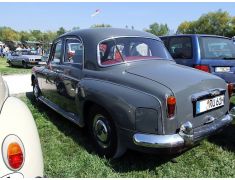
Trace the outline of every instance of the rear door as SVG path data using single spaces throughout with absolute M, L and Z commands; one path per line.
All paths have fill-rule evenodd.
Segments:
M 171 36 L 173 37 L 169 37 L 168 44 L 167 43 L 168 50 L 176 62 L 176 63 L 192 67 L 196 64 L 195 63 L 193 59 L 193 48 L 192 37 L 188 36 L 181 36 L 175 37 L 177 36 Z
M 201 54 L 201 64 L 209 66 L 210 70 L 211 73 L 216 75 L 220 77 L 226 81 L 227 82 L 232 83 L 230 82 L 235 83 L 235 46 L 232 41 L 231 39 L 221 37 L 211 36 L 203 36 L 199 37 L 199 42 Z
M 59 68 L 57 72 L 58 74 L 58 78 L 60 79 L 60 83 L 57 88 L 58 89 L 60 102 L 59 106 L 69 113 L 73 113 L 74 115 L 79 116 L 79 109 L 76 103 L 79 100 L 76 97 L 78 90 L 78 85 L 82 76 L 84 50 L 82 42 L 79 38 L 75 37 L 68 37 L 66 38 L 65 39 L 65 51 L 63 61 Z

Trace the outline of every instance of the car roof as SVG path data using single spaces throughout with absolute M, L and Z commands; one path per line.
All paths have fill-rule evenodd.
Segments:
M 187 36 L 196 37 L 217 37 L 222 38 L 231 39 L 231 38 L 223 36 L 216 35 L 206 34 L 178 34 L 174 35 L 170 35 L 164 36 L 159 36 L 159 38 L 168 37 L 183 37 Z
M 69 32 L 61 36 L 61 37 L 66 36 L 78 36 L 82 38 L 83 39 L 91 39 L 94 41 L 99 42 L 106 39 L 114 37 L 126 37 L 131 36 L 144 37 L 156 39 L 160 41 L 161 41 L 158 37 L 150 33 L 142 31 L 133 30 L 129 29 L 117 28 L 91 28 L 89 29 L 83 29 L 75 31 Z
M 84 59 L 86 59 L 85 64 L 84 62 L 84 67 L 91 69 L 99 68 L 98 61 L 97 51 L 99 43 L 107 39 L 121 37 L 139 37 L 155 39 L 161 42 L 162 42 L 162 40 L 156 36 L 150 33 L 142 31 L 133 30 L 129 29 L 113 28 L 92 28 L 90 29 L 83 29 L 66 33 L 55 40 L 54 43 L 59 42 L 57 41 L 61 38 L 68 37 L 78 37 L 81 39 L 84 46 L 84 52 L 90 52 L 88 53 L 84 53 Z

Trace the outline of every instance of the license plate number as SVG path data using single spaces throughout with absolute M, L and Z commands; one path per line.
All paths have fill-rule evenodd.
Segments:
M 222 95 L 209 99 L 207 99 L 199 101 L 196 102 L 196 114 L 198 114 L 214 109 L 218 107 L 224 106 L 224 95 Z

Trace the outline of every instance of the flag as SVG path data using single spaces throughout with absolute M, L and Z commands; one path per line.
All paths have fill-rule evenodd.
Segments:
M 91 13 L 91 17 L 94 17 L 100 13 L 100 9 L 97 9 L 92 15 Z

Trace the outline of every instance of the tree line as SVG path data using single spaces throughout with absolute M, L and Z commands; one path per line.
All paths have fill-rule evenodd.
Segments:
M 211 34 L 220 35 L 224 36 L 231 37 L 235 36 L 235 16 L 231 16 L 228 12 L 220 10 L 214 12 L 210 12 L 206 14 L 201 15 L 197 20 L 193 21 L 185 21 L 180 24 L 177 29 L 176 32 L 172 32 L 169 28 L 167 24 L 160 24 L 156 22 L 150 25 L 148 29 L 143 30 L 149 32 L 158 36 L 164 35 L 175 34 Z M 49 31 L 43 32 L 39 30 L 21 31 L 17 31 L 9 27 L 0 27 L 0 41 L 30 41 L 39 41 L 43 43 L 49 43 L 53 41 L 57 37 L 67 32 L 79 29 L 79 26 L 71 28 L 71 30 L 67 30 L 61 26 L 57 31 Z M 96 24 L 89 28 L 109 27 L 113 27 L 109 24 Z M 135 29 L 132 25 L 130 29 Z M 127 24 L 124 28 L 128 28 Z

